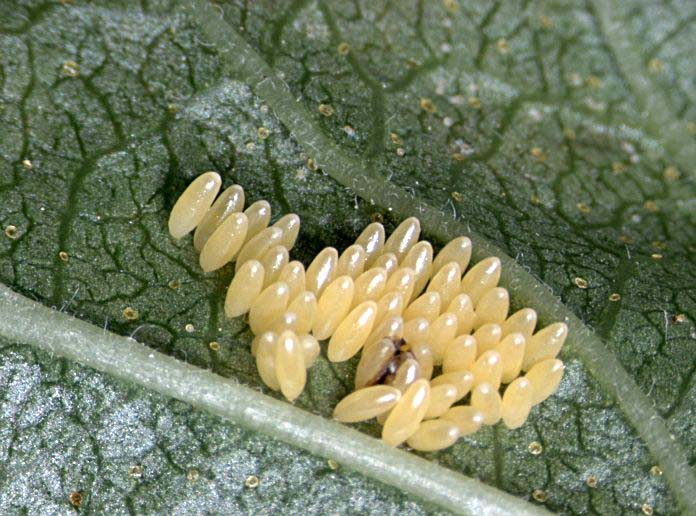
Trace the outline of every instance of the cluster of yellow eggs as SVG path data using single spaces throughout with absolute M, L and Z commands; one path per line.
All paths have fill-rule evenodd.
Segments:
M 335 407 L 334 418 L 347 423 L 375 418 L 383 424 L 382 439 L 393 446 L 405 442 L 414 449 L 429 451 L 448 447 L 460 437 L 502 420 L 510 429 L 522 426 L 532 407 L 550 396 L 559 386 L 564 364 L 555 358 L 568 334 L 566 325 L 558 322 L 535 332 L 536 312 L 528 307 L 508 316 L 509 298 L 507 290 L 497 286 L 501 271 L 500 259 L 491 256 L 467 270 L 471 255 L 471 242 L 466 236 L 453 239 L 435 257 L 431 243 L 420 240 L 420 223 L 415 217 L 404 220 L 387 239 L 381 223 L 369 224 L 352 245 L 339 254 L 333 246 L 323 249 L 306 269 L 300 261 L 290 261 L 289 252 L 299 235 L 300 217 L 290 213 L 269 227 L 271 212 L 268 202 L 258 201 L 242 212 L 245 194 L 239 185 L 232 186 L 217 197 L 221 184 L 220 175 L 210 171 L 196 178 L 178 199 L 170 215 L 169 231 L 177 239 L 195 229 L 194 241 L 203 271 L 214 271 L 235 259 L 235 274 L 225 299 L 225 313 L 230 318 L 249 313 L 249 325 L 256 336 L 251 347 L 263 382 L 292 401 L 303 392 L 307 371 L 321 351 L 318 341 L 328 339 L 327 358 L 334 362 L 346 361 L 362 351 L 355 378 L 355 390 Z M 468 405 L 453 405 L 466 397 Z

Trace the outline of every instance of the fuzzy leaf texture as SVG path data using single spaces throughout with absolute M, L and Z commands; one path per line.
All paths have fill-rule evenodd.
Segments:
M 439 245 L 459 229 L 475 232 L 479 251 L 500 249 L 515 260 L 528 279 L 506 278 L 515 306 L 530 305 L 546 284 L 562 303 L 556 310 L 581 319 L 599 338 L 587 352 L 580 338 L 565 350 L 566 374 L 559 392 L 533 411 L 523 428 L 487 427 L 443 452 L 421 455 L 447 471 L 459 472 L 548 510 L 570 514 L 677 514 L 696 505 L 690 486 L 696 460 L 696 290 L 693 165 L 696 161 L 696 70 L 693 59 L 696 5 L 687 1 L 329 1 L 165 1 L 6 1 L 0 2 L 0 223 L 7 233 L 0 240 L 0 281 L 23 295 L 173 357 L 275 396 L 262 386 L 249 351 L 250 331 L 241 319 L 225 320 L 221 305 L 234 267 L 203 275 L 189 237 L 177 244 L 167 234 L 166 219 L 175 199 L 192 178 L 206 170 L 219 170 L 226 184 L 243 184 L 249 200 L 268 199 L 275 214 L 297 212 L 304 223 L 294 256 L 307 263 L 326 244 L 344 248 L 376 214 L 391 228 L 406 215 L 427 214 L 426 235 Z M 443 513 L 443 507 L 343 467 L 331 468 L 325 459 L 138 386 L 26 345 L 21 336 L 0 336 L 0 513 L 75 513 L 70 493 L 82 493 L 81 511 L 116 513 L 292 512 Z M 350 389 L 356 361 L 331 365 L 323 355 L 309 372 L 308 386 L 295 406 L 325 417 Z M 666 442 L 676 451 L 660 476 L 655 451 Z M 626 390 L 606 388 L 614 373 L 628 380 Z M 603 369 L 590 360 L 594 351 L 612 359 Z M 244 485 L 250 474 L 261 479 L 257 489 Z M 637 404 L 656 415 L 642 422 Z M 360 430 L 378 436 L 378 426 L 365 423 Z M 666 430 L 655 435 L 648 423 Z

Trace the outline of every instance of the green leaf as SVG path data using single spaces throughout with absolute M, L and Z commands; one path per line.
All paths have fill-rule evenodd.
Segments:
M 450 507 L 442 497 L 424 505 L 410 453 L 382 451 L 376 442 L 306 412 L 326 417 L 348 389 L 354 364 L 317 363 L 297 408 L 256 395 L 249 400 L 269 400 L 256 423 L 232 397 L 241 394 L 220 376 L 263 390 L 247 348 L 251 333 L 241 320 L 225 320 L 220 307 L 232 270 L 203 276 L 189 240 L 175 245 L 166 234 L 167 211 L 188 181 L 206 168 L 220 170 L 227 184 L 241 183 L 251 199 L 268 198 L 276 213 L 299 212 L 304 224 L 296 256 L 306 262 L 324 245 L 346 246 L 376 212 L 392 223 L 415 213 L 438 244 L 462 232 L 472 233 L 477 258 L 505 251 L 505 278 L 515 304 L 537 307 L 544 322 L 565 318 L 573 329 L 565 353 L 568 373 L 559 392 L 532 413 L 529 423 L 519 430 L 486 429 L 439 454 L 425 454 L 424 476 L 441 474 L 443 485 L 466 486 L 459 495 L 473 497 L 480 488 L 483 509 L 505 511 L 503 491 L 528 499 L 537 488 L 547 493 L 546 508 L 566 513 L 637 511 L 646 503 L 662 514 L 695 508 L 694 496 L 694 339 L 694 67 L 689 48 L 694 6 L 645 2 L 631 10 L 617 2 L 532 4 L 511 2 L 224 3 L 220 10 L 195 1 L 187 19 L 178 9 L 187 5 L 162 1 L 141 3 L 4 3 L 0 8 L 0 198 L 0 222 L 17 227 L 17 235 L 0 242 L 0 279 L 16 291 L 103 328 L 147 344 L 163 367 L 155 377 L 165 379 L 184 364 L 168 361 L 157 351 L 202 369 L 199 377 L 222 389 L 217 408 L 206 404 L 205 382 L 170 382 L 158 388 L 137 346 L 124 345 L 113 365 L 102 359 L 111 333 L 41 313 L 8 293 L 0 315 L 2 399 L 0 501 L 3 512 L 67 510 L 71 491 L 82 491 L 87 510 L 148 511 L 269 511 L 287 506 L 318 511 L 428 512 Z M 326 439 L 299 439 L 280 425 L 262 429 L 291 446 L 253 432 L 273 412 L 322 431 Z M 147 391 L 144 385 L 242 424 L 247 430 Z M 119 381 L 26 346 L 27 342 L 116 375 Z M 346 443 L 363 445 L 382 462 L 344 453 Z M 502 490 L 499 502 L 491 492 L 452 473 L 461 472 Z M 339 459 L 347 466 L 335 471 L 302 449 Z M 351 468 L 400 488 L 404 493 L 347 470 Z M 262 479 L 257 490 L 243 487 L 251 473 Z M 132 465 L 143 465 L 143 478 L 128 476 Z M 335 108 L 330 118 L 317 111 L 321 102 Z M 527 451 L 533 440 L 544 446 L 540 456 Z M 126 306 L 138 311 L 138 321 L 125 319 Z M 420 99 L 429 99 L 437 111 L 422 110 Z M 310 156 L 322 167 L 318 173 L 306 166 Z M 258 139 L 257 128 L 269 128 L 269 139 Z M 214 339 L 223 345 L 218 353 L 206 345 Z M 394 473 L 388 462 L 411 465 Z M 589 282 L 586 290 L 575 285 L 577 276 Z M 337 50 L 343 41 L 351 48 L 346 56 Z M 192 469 L 199 470 L 198 481 L 186 479 Z M 649 473 L 658 462 L 665 475 Z M 375 436 L 375 426 L 360 427 Z

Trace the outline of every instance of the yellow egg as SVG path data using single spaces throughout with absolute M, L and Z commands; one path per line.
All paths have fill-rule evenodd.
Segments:
M 458 334 L 460 335 L 469 334 L 473 328 L 476 317 L 471 300 L 467 294 L 458 294 L 450 303 L 445 311 L 452 313 L 457 317 L 458 323 Z
M 382 438 L 389 446 L 397 446 L 406 440 L 414 434 L 418 428 L 424 416 L 430 401 L 430 387 L 427 380 L 420 379 L 413 383 L 402 395 L 400 400 L 392 409 L 384 424 L 382 431 Z
M 254 260 L 250 260 L 239 270 L 232 280 L 228 288 L 225 301 L 224 309 L 226 317 L 236 317 L 245 313 L 250 309 L 252 303 L 263 289 L 264 279 L 264 269 L 260 262 Z
M 548 326 L 534 334 L 527 342 L 521 370 L 526 371 L 540 361 L 556 357 L 566 339 L 568 332 L 567 324 L 558 322 Z
M 437 255 L 433 263 L 432 274 L 435 275 L 445 265 L 451 262 L 456 262 L 459 266 L 461 271 L 465 271 L 469 263 L 472 250 L 472 245 L 469 238 L 462 236 L 451 240 Z
M 272 247 L 278 245 L 282 237 L 282 231 L 277 228 L 270 227 L 263 230 L 254 237 L 247 240 L 239 252 L 236 262 L 236 272 L 247 261 L 253 259 L 260 260 L 263 255 Z
M 314 293 L 319 298 L 328 284 L 334 279 L 336 271 L 336 267 L 338 259 L 338 254 L 336 249 L 332 247 L 327 247 L 318 254 L 307 269 L 306 274 L 306 289 Z
M 471 370 L 477 356 L 477 346 L 475 338 L 470 335 L 460 335 L 449 342 L 446 347 L 442 367 L 443 373 Z
M 503 367 L 502 378 L 502 383 L 509 383 L 519 376 L 524 355 L 526 342 L 524 336 L 520 333 L 512 333 L 503 338 L 501 342 L 497 345 L 496 349 L 501 355 Z
M 357 390 L 341 400 L 335 408 L 333 414 L 333 418 L 342 422 L 351 423 L 368 420 L 388 411 L 398 403 L 402 396 L 400 391 L 394 387 L 383 385 L 375 385 Z
M 289 214 L 280 218 L 273 226 L 282 230 L 283 231 L 283 235 L 280 241 L 280 245 L 284 246 L 288 251 L 292 249 L 297 239 L 301 225 L 299 216 L 296 214 Z
M 267 328 L 268 330 L 279 334 L 286 330 L 297 332 L 298 328 L 298 315 L 291 311 L 286 311 Z
M 408 358 L 400 364 L 394 376 L 389 382 L 389 384 L 403 392 L 412 384 L 420 378 L 420 365 L 414 358 Z
M 444 383 L 434 386 L 431 385 L 430 396 L 430 402 L 424 418 L 429 419 L 436 418 L 441 416 L 448 411 L 452 404 L 456 401 L 458 392 L 456 386 L 451 384 Z
M 458 426 L 451 421 L 441 420 L 431 420 L 422 422 L 415 433 L 408 438 L 407 445 L 415 450 L 422 451 L 437 451 L 448 447 L 454 444 L 460 436 L 460 431 Z
M 441 365 L 444 359 L 445 351 L 448 343 L 454 339 L 457 334 L 457 319 L 455 315 L 447 312 L 440 315 L 430 326 L 428 333 L 428 342 L 433 352 L 434 361 L 436 365 Z
M 288 310 L 289 311 L 297 314 L 297 319 L 296 332 L 300 335 L 305 334 L 310 332 L 314 324 L 317 312 L 317 302 L 316 298 L 312 292 L 306 291 L 298 295 L 289 303 Z
M 492 425 L 498 422 L 501 418 L 502 406 L 502 400 L 497 390 L 493 388 L 490 384 L 484 382 L 474 387 L 471 397 L 471 406 L 483 415 L 483 424 L 488 425 Z
M 420 365 L 420 378 L 431 379 L 434 367 L 434 360 L 432 351 L 429 345 L 424 342 L 418 342 L 413 344 L 409 344 L 409 350 Z
M 284 282 L 288 285 L 290 292 L 290 300 L 295 299 L 301 292 L 305 291 L 305 287 L 306 283 L 305 278 L 305 269 L 303 264 L 298 261 L 291 261 L 282 268 L 277 278 L 277 281 Z
M 385 239 L 385 231 L 382 224 L 376 222 L 367 226 L 356 240 L 355 243 L 362 246 L 365 251 L 365 265 L 370 268 L 382 253 Z
M 318 341 L 312 335 L 308 334 L 303 334 L 298 336 L 299 342 L 301 347 L 303 351 L 303 355 L 306 368 L 310 368 L 313 364 L 320 353 L 320 347 Z
M 289 294 L 289 289 L 286 283 L 278 282 L 267 287 L 255 298 L 250 307 L 249 316 L 249 324 L 252 330 L 255 334 L 259 334 L 270 329 L 275 322 L 281 317 L 286 310 L 288 304 Z
M 409 300 L 414 290 L 415 282 L 415 275 L 412 269 L 408 268 L 398 268 L 389 278 L 385 290 L 387 292 L 400 292 L 403 296 L 404 300 Z
M 427 320 L 419 318 L 407 322 L 404 324 L 403 335 L 404 340 L 409 344 L 413 344 L 421 342 L 428 342 L 428 335 L 430 326 Z
M 479 430 L 483 424 L 484 418 L 484 414 L 473 407 L 464 405 L 466 406 L 457 406 L 449 409 L 441 418 L 443 420 L 450 421 L 457 425 L 460 431 L 460 436 L 463 436 L 472 434 Z
M 345 275 L 337 278 L 328 285 L 319 299 L 317 305 L 316 315 L 312 329 L 313 335 L 319 340 L 323 340 L 330 337 L 346 317 L 351 309 L 354 291 L 354 283 L 350 276 Z
M 501 272 L 501 263 L 498 257 L 489 257 L 479 262 L 466 273 L 461 282 L 461 291 L 469 295 L 472 302 L 475 306 L 484 293 L 497 286 Z
M 534 392 L 531 382 L 523 376 L 515 380 L 507 386 L 502 399 L 502 418 L 504 423 L 508 428 L 513 429 L 518 428 L 524 424 L 532 407 L 532 401 Z
M 246 241 L 247 242 L 257 235 L 267 227 L 271 217 L 271 208 L 269 203 L 263 199 L 250 205 L 244 212 L 249 222 L 249 227 Z
M 176 239 L 180 239 L 198 226 L 208 212 L 221 186 L 221 177 L 215 172 L 206 172 L 195 179 L 179 197 L 171 211 L 168 223 L 169 233 Z
M 337 263 L 336 276 L 347 275 L 354 279 L 355 279 L 363 273 L 366 259 L 366 254 L 362 246 L 356 244 L 347 248 L 340 256 Z
M 563 362 L 557 359 L 546 359 L 536 364 L 529 370 L 525 376 L 531 383 L 533 387 L 532 405 L 536 405 L 544 401 L 557 390 L 563 375 L 564 370 L 564 366 Z
M 473 335 L 477 343 L 477 352 L 479 356 L 485 352 L 495 349 L 502 337 L 502 331 L 499 325 L 491 323 L 492 324 L 486 324 L 477 329 Z
M 403 221 L 394 231 L 385 242 L 384 247 L 384 252 L 387 253 L 389 252 L 394 253 L 399 261 L 403 259 L 411 248 L 417 242 L 420 235 L 420 223 L 418 219 L 414 217 L 410 217 Z
M 507 290 L 501 287 L 497 287 L 491 289 L 484 293 L 476 305 L 475 310 L 476 315 L 475 328 L 492 323 L 502 325 L 506 319 L 509 307 L 509 295 Z
M 497 390 L 500 386 L 502 375 L 502 358 L 498 352 L 494 350 L 483 352 L 472 366 L 471 371 L 474 376 L 474 386 L 484 383 L 488 383 L 492 388 Z
M 410 268 L 414 271 L 415 279 L 415 285 L 411 300 L 417 296 L 422 292 L 430 278 L 431 271 L 432 267 L 433 251 L 432 245 L 426 241 L 420 241 L 412 247 L 401 263 L 402 266 Z
M 531 337 L 535 328 L 537 320 L 537 315 L 534 309 L 528 308 L 523 308 L 510 316 L 502 325 L 502 335 L 504 337 L 512 333 L 521 333 L 527 340 Z
M 208 239 L 230 214 L 241 211 L 244 205 L 245 199 L 244 189 L 238 185 L 233 185 L 221 193 L 196 228 L 194 235 L 194 248 L 200 252 Z
M 404 308 L 404 296 L 399 292 L 395 291 L 393 292 L 389 292 L 383 295 L 377 302 L 377 317 L 375 323 L 376 326 L 380 325 L 386 320 L 391 317 L 397 316 L 401 316 Z
M 379 299 L 384 293 L 387 281 L 387 274 L 385 268 L 377 267 L 368 270 L 359 275 L 355 281 L 355 290 L 353 302 L 353 307 L 365 301 Z
M 327 353 L 329 361 L 334 362 L 339 362 L 347 360 L 354 356 L 361 348 L 364 344 L 372 330 L 376 315 L 377 309 L 376 303 L 372 301 L 367 301 L 355 307 L 340 324 L 330 339 Z
M 392 253 L 386 253 L 381 255 L 372 263 L 371 268 L 382 268 L 386 271 L 388 279 L 399 267 L 399 262 L 397 257 Z
M 266 332 L 255 339 L 256 345 L 255 353 L 257 370 L 264 384 L 273 390 L 280 390 L 280 385 L 276 375 L 275 360 L 276 350 L 278 343 L 278 335 L 272 332 Z
M 460 288 L 461 270 L 456 262 L 450 262 L 441 268 L 439 272 L 434 275 L 427 288 L 427 292 L 439 292 L 442 306 L 448 306 L 457 295 L 460 294 Z
M 288 250 L 283 245 L 277 245 L 267 250 L 261 257 L 259 260 L 264 267 L 265 273 L 264 286 L 268 286 L 278 280 L 281 270 L 288 264 L 289 258 Z
M 443 374 L 436 377 L 431 380 L 431 386 L 433 387 L 444 384 L 452 384 L 457 390 L 455 402 L 460 400 L 466 396 L 470 391 L 473 385 L 474 377 L 472 373 L 468 371 L 458 371 Z
M 438 292 L 426 292 L 426 293 L 417 298 L 404 310 L 403 314 L 404 320 L 408 321 L 417 318 L 427 319 L 430 324 L 440 315 L 440 304 L 441 306 L 440 295 Z
M 290 401 L 294 401 L 303 391 L 306 381 L 306 370 L 304 356 L 304 351 L 295 333 L 291 331 L 285 331 L 280 334 L 276 345 L 275 362 L 276 375 L 282 394 Z

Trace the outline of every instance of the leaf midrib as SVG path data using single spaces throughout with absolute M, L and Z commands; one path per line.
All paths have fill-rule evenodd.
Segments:
M 188 0 L 182 6 L 218 50 L 228 73 L 245 82 L 255 94 L 265 101 L 308 154 L 313 157 L 331 177 L 365 199 L 392 210 L 398 217 L 418 216 L 425 231 L 444 242 L 464 233 L 473 240 L 473 258 L 478 260 L 491 255 L 499 256 L 504 264 L 501 284 L 507 287 L 518 302 L 535 307 L 542 322 L 565 320 L 571 329 L 563 353 L 577 356 L 609 395 L 614 399 L 660 465 L 677 502 L 686 511 L 696 513 L 696 477 L 687 463 L 685 453 L 651 403 L 613 354 L 609 352 L 603 341 L 555 297 L 547 287 L 499 249 L 458 221 L 450 219 L 426 203 L 412 197 L 399 187 L 383 179 L 370 163 L 342 149 L 325 135 L 303 105 L 295 101 L 289 87 L 241 36 L 202 0 Z
M 545 514 L 542 508 L 452 471 L 405 451 L 387 446 L 383 442 L 344 425 L 338 424 L 213 373 L 156 351 L 132 339 L 119 336 L 28 299 L 0 283 L 0 336 L 14 342 L 31 345 L 51 354 L 67 358 L 115 377 L 188 403 L 195 407 L 315 454 L 333 459 L 346 467 L 455 513 L 480 514 Z

